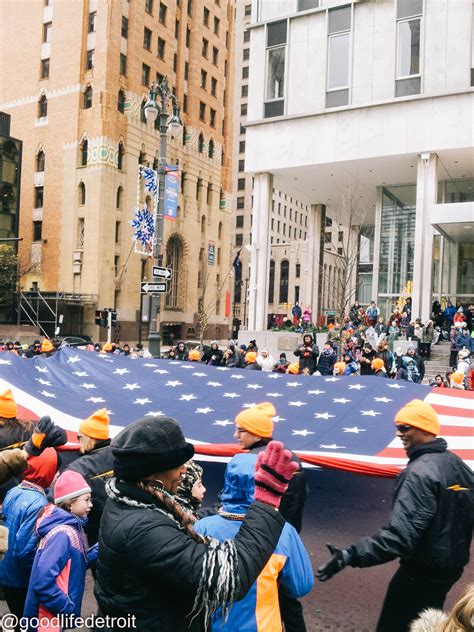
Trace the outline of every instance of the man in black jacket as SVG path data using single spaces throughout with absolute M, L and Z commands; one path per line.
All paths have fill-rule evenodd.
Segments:
M 241 449 L 256 453 L 263 451 L 272 440 L 273 428 L 273 417 L 277 416 L 276 410 L 270 402 L 265 402 L 239 412 L 235 419 L 236 427 L 234 435 Z M 290 480 L 287 491 L 282 497 L 280 508 L 280 513 L 299 533 L 301 530 L 304 504 L 306 499 L 307 489 L 306 479 L 300 461 L 297 456 L 293 454 L 293 460 L 298 463 L 299 469 L 295 472 Z M 306 628 L 304 620 L 302 607 L 298 600 L 280 589 L 279 596 L 281 615 L 286 629 L 292 632 L 305 632 Z
M 93 506 L 89 514 L 85 529 L 90 547 L 98 541 L 98 536 L 100 521 L 107 497 L 105 490 L 105 482 L 112 476 L 114 461 L 110 447 L 109 428 L 109 416 L 106 409 L 100 409 L 81 423 L 78 434 L 81 456 L 75 460 L 66 468 L 80 473 L 85 479 L 91 488 Z
M 447 450 L 446 440 L 437 437 L 440 430 L 437 414 L 432 406 L 420 400 L 412 400 L 395 415 L 397 435 L 401 440 L 409 458 L 408 466 L 398 476 L 394 492 L 393 507 L 387 524 L 376 536 L 363 538 L 347 549 L 340 550 L 328 544 L 333 557 L 319 568 L 317 574 L 320 581 L 325 581 L 348 565 L 355 567 L 369 567 L 400 558 L 400 567 L 390 582 L 377 627 L 377 632 L 406 632 L 410 623 L 423 609 L 430 607 L 442 609 L 447 594 L 456 581 L 460 578 L 469 559 L 469 551 L 474 521 L 474 476 L 472 471 L 457 455 Z
M 311 334 L 306 333 L 303 337 L 303 342 L 295 350 L 293 354 L 299 358 L 299 372 L 302 373 L 305 368 L 309 370 L 312 375 L 316 369 L 319 353 L 318 347 L 315 343 Z

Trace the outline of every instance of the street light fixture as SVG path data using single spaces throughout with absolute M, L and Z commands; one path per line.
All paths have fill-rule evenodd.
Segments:
M 160 137 L 158 165 L 157 169 L 159 190 L 158 195 L 158 208 L 156 209 L 155 232 L 153 255 L 156 265 L 162 267 L 162 256 L 161 249 L 163 238 L 163 215 L 165 192 L 168 130 L 172 138 L 177 138 L 181 132 L 183 127 L 180 117 L 180 112 L 178 100 L 169 87 L 167 75 L 159 84 L 155 82 L 150 86 L 149 97 L 144 107 L 145 120 L 155 123 L 158 118 L 158 126 Z M 161 351 L 160 316 L 160 295 L 151 294 L 151 310 L 150 327 L 148 341 L 149 352 L 154 357 L 160 357 Z M 172 115 L 168 114 L 170 101 L 172 105 Z M 159 277 L 153 277 L 154 282 L 160 281 Z

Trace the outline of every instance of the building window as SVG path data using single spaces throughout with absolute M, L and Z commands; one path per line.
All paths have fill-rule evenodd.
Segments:
M 187 5 L 187 12 L 191 17 L 192 11 L 192 0 L 188 0 Z
M 128 37 L 128 18 L 127 18 L 124 16 L 122 16 L 121 27 L 121 34 L 126 40 Z
M 219 35 L 220 23 L 220 21 L 218 17 L 214 17 L 214 33 L 217 35 Z
M 238 197 L 237 200 L 237 209 L 244 209 L 245 207 L 245 198 L 243 197 Z
M 188 99 L 187 94 L 183 94 L 182 101 L 183 112 L 186 113 L 187 113 L 188 109 Z
M 343 242 L 344 236 L 344 232 L 342 231 L 338 231 L 338 240 L 339 242 Z
M 88 142 L 85 138 L 80 146 L 80 166 L 87 166 L 88 154 Z
M 191 32 L 189 27 L 186 27 L 186 33 L 185 44 L 189 49 L 190 44 L 190 40 Z
M 42 239 L 42 221 L 34 221 L 33 224 L 33 242 L 40 242 Z
M 116 244 L 120 242 L 121 230 L 121 223 L 120 221 L 116 221 L 115 224 L 115 242 Z
M 162 60 L 164 60 L 165 54 L 165 42 L 162 38 L 158 37 L 157 49 L 157 53 L 158 57 Z
M 332 233 L 330 232 L 325 232 L 324 235 L 324 242 L 327 244 L 331 244 L 332 238 Z
M 121 142 L 118 144 L 117 159 L 117 166 L 119 170 L 123 170 L 123 164 L 124 148 L 122 143 Z
M 213 77 L 211 79 L 211 95 L 215 97 L 217 92 L 217 79 Z
M 49 78 L 50 63 L 50 59 L 42 59 L 40 65 L 40 79 L 45 79 Z
M 203 38 L 202 43 L 202 56 L 205 58 L 209 57 L 208 56 L 208 47 L 209 43 L 207 39 Z
M 149 86 L 150 80 L 150 67 L 146 64 L 142 64 L 142 84 L 146 86 Z
M 209 25 L 210 10 L 206 7 L 204 7 L 203 12 L 203 23 L 207 28 Z
M 125 98 L 125 93 L 122 89 L 118 91 L 117 104 L 117 108 L 119 112 L 124 113 L 125 111 L 125 104 L 126 96 Z
M 275 275 L 275 262 L 274 260 L 270 260 L 269 271 L 269 280 L 268 299 L 268 303 L 272 304 L 274 301 L 274 297 Z
M 201 133 L 200 132 L 198 139 L 198 151 L 199 153 L 203 153 L 204 149 L 204 135 Z
M 200 87 L 205 90 L 206 89 L 207 79 L 207 73 L 205 70 L 201 69 L 201 76 L 200 83 Z
M 243 103 L 245 104 L 241 104 L 240 113 L 241 111 L 241 116 L 246 116 L 247 114 L 247 103 Z
M 83 182 L 80 182 L 78 186 L 78 205 L 84 205 L 86 202 L 86 190 L 85 186 Z
M 212 61 L 213 65 L 217 66 L 218 64 L 218 58 L 219 52 L 217 47 L 213 46 L 212 55 Z
M 122 210 L 123 196 L 123 190 L 122 186 L 119 186 L 117 190 L 116 197 L 116 209 L 118 210 Z
M 178 39 L 179 36 L 180 24 L 179 20 L 175 20 L 175 39 Z
M 205 103 L 201 102 L 200 101 L 199 110 L 199 117 L 201 121 L 205 121 L 206 105 Z
M 93 12 L 89 12 L 88 19 L 88 33 L 95 32 L 96 28 L 96 11 L 91 11 Z
M 240 191 L 245 190 L 245 178 L 239 178 L 237 181 L 237 189 Z
M 43 150 L 40 150 L 37 155 L 36 158 L 36 164 L 35 168 L 36 172 L 44 172 L 45 166 L 45 154 Z
M 177 70 L 178 62 L 177 54 L 175 53 L 174 53 L 173 58 L 173 70 L 176 74 Z
M 280 266 L 280 276 L 279 299 L 279 303 L 288 303 L 288 293 L 289 271 L 289 264 L 288 260 L 282 260 Z
M 166 307 L 171 308 L 178 308 L 179 306 L 180 273 L 183 269 L 183 247 L 181 239 L 176 236 L 169 238 L 166 249 L 166 266 L 172 269 L 172 277 L 169 283 L 169 290 L 166 295 L 165 302 Z
M 243 234 L 241 233 L 236 233 L 235 238 L 235 246 L 237 247 L 241 247 L 243 244 Z
M 47 43 L 51 42 L 52 28 L 52 23 L 50 22 L 48 23 L 43 24 L 43 43 Z
M 285 64 L 287 33 L 287 20 L 267 24 L 267 73 L 265 95 L 264 116 L 265 118 L 282 115 L 284 111 L 284 98 L 285 94 L 284 89 Z
M 86 51 L 86 70 L 89 70 L 93 69 L 94 65 L 94 57 L 95 53 L 94 49 L 93 49 Z
M 251 4 L 246 4 L 244 8 L 244 15 L 247 17 L 251 15 Z
M 297 3 L 297 10 L 298 12 L 316 8 L 319 6 L 319 0 L 298 0 Z
M 166 4 L 160 3 L 159 8 L 159 21 L 162 25 L 166 25 L 167 12 L 167 8 Z
M 238 228 L 243 229 L 244 227 L 244 215 L 237 215 L 236 218 L 236 222 L 235 227 Z
M 397 5 L 397 76 L 395 90 L 395 96 L 405 96 L 413 94 L 419 94 L 421 90 L 420 63 L 421 47 L 421 26 L 422 0 L 413 0 L 411 3 L 406 0 L 398 0 Z
M 47 98 L 45 94 L 42 94 L 40 98 L 38 104 L 38 118 L 43 118 L 47 117 L 48 102 Z
M 35 209 L 42 208 L 43 206 L 43 199 L 44 191 L 43 187 L 35 187 L 34 198 L 34 207 Z
M 248 66 L 244 66 L 243 68 L 242 66 L 242 79 L 248 79 L 249 75 L 249 68 Z
M 328 216 L 326 214 L 325 219 L 325 226 L 328 227 L 332 226 L 332 219 Z
M 244 139 L 243 141 L 239 141 L 239 153 L 245 153 L 246 142 Z
M 76 241 L 76 248 L 79 249 L 84 249 L 85 237 L 85 219 L 83 218 L 78 218 L 77 230 Z
M 244 32 L 243 39 L 244 43 L 246 43 L 250 42 L 250 32 L 249 30 L 245 30 Z
M 153 0 L 145 0 L 145 11 L 149 14 L 151 15 L 153 11 Z
M 83 97 L 83 107 L 84 109 L 88 109 L 92 107 L 93 91 L 92 87 L 88 86 L 84 92 Z
M 239 160 L 238 163 L 238 171 L 240 172 L 244 172 L 245 170 L 245 160 Z
M 214 142 L 212 139 L 209 141 L 208 150 L 208 156 L 209 158 L 213 158 L 215 154 L 215 147 Z
M 127 70 L 127 56 L 121 53 L 120 56 L 120 75 L 125 76 L 126 76 Z
M 328 54 L 327 77 L 326 107 L 335 107 L 349 104 L 349 56 L 351 36 L 351 6 L 329 10 L 328 25 Z
M 215 128 L 216 126 L 216 110 L 210 108 L 210 112 L 209 123 L 211 127 Z
M 243 55 L 242 57 L 243 61 L 248 61 L 249 59 L 250 50 L 249 48 L 245 48 L 243 51 Z
M 146 27 L 144 27 L 143 46 L 146 50 L 151 50 L 152 35 L 152 31 Z
M 244 98 L 248 97 L 248 85 L 242 85 L 241 90 L 241 97 Z

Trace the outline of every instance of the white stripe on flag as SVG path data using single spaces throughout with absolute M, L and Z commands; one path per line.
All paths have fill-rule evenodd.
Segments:
M 472 428 L 473 430 L 473 437 L 474 435 L 474 420 L 467 417 L 460 417 L 452 416 L 454 417 L 443 415 L 438 415 L 439 421 L 442 426 L 454 426 Z
M 445 395 L 432 392 L 427 395 L 424 401 L 431 404 L 438 405 L 447 406 L 455 408 L 460 408 L 474 411 L 474 398 L 469 399 L 467 398 L 458 398 L 454 396 Z

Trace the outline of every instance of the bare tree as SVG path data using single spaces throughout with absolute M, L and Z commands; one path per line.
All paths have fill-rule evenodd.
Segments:
M 215 287 L 215 291 L 211 297 L 209 297 L 210 283 L 209 283 L 211 274 L 207 262 L 202 264 L 201 270 L 199 271 L 200 279 L 201 295 L 198 300 L 198 308 L 194 315 L 194 321 L 199 333 L 199 341 L 202 346 L 209 321 L 211 317 L 215 312 L 216 306 L 216 301 L 221 298 L 223 290 L 228 278 L 227 275 L 221 283 L 216 283 Z
M 15 294 L 20 288 L 20 282 L 22 277 L 35 269 L 36 265 L 31 263 L 25 264 L 21 263 L 17 250 L 15 245 L 7 243 L 5 244 L 0 244 L 0 309 L 1 319 L 7 320 L 7 312 L 12 309 L 15 301 Z

